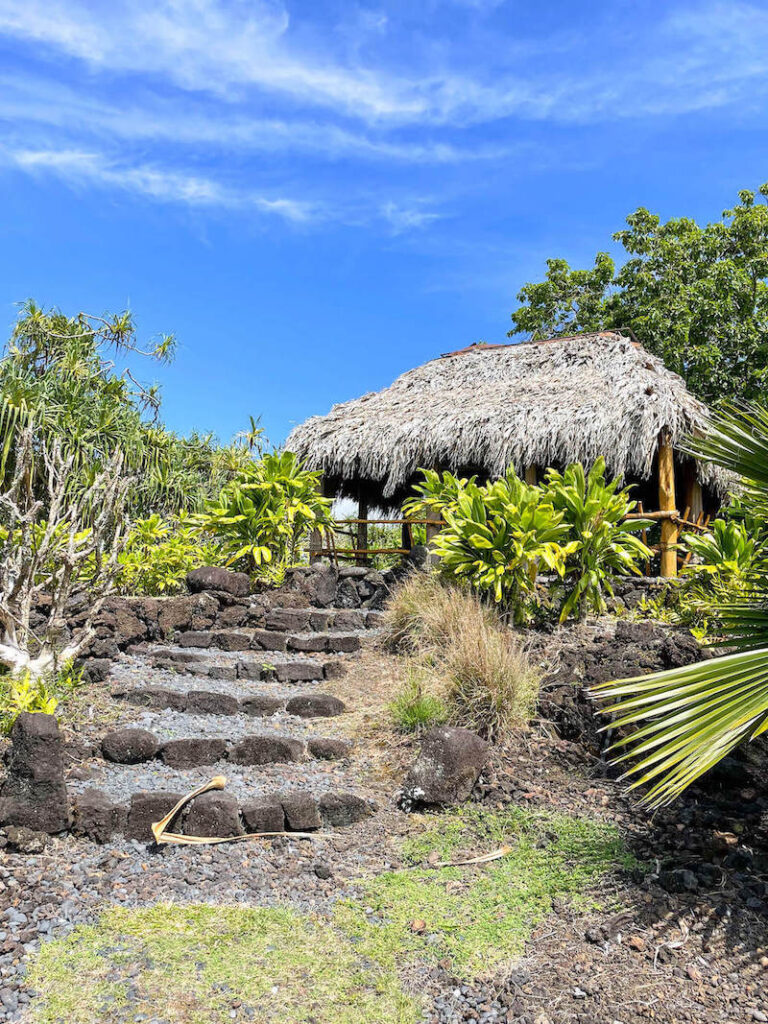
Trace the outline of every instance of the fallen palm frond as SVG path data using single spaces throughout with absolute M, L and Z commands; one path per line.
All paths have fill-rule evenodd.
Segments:
M 200 837 L 167 832 L 166 829 L 179 812 L 192 800 L 208 791 L 225 789 L 227 779 L 223 776 L 217 776 L 180 799 L 167 815 L 162 820 L 151 825 L 152 833 L 157 844 L 195 845 L 216 844 L 262 838 L 271 838 L 281 836 L 303 839 L 311 839 L 316 837 L 312 833 L 283 831 L 250 833 L 226 837 Z
M 508 855 L 512 852 L 512 846 L 505 845 L 492 852 L 471 858 L 448 861 L 437 861 L 429 866 L 436 868 L 482 865 L 498 860 Z

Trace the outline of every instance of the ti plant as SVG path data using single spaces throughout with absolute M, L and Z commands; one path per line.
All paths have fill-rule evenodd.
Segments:
M 653 807 L 670 802 L 740 744 L 751 740 L 768 730 L 768 567 L 759 563 L 751 569 L 742 592 L 722 603 L 718 609 L 723 641 L 732 652 L 725 656 L 650 676 L 606 683 L 592 688 L 592 696 L 610 701 L 600 710 L 611 717 L 610 729 L 633 728 L 613 745 L 616 763 L 629 763 L 625 778 L 631 778 L 633 787 L 649 784 L 644 800 Z M 753 405 L 740 409 L 731 407 L 715 417 L 705 438 L 691 444 L 691 453 L 738 473 L 746 490 L 741 500 L 765 520 L 768 503 L 768 408 Z
M 490 594 L 495 602 L 510 608 L 516 621 L 523 622 L 530 616 L 535 604 L 536 577 L 540 564 L 561 575 L 565 568 L 565 552 L 560 542 L 567 530 L 561 512 L 556 512 L 544 498 L 540 488 L 526 484 L 511 471 L 502 479 L 482 488 L 470 482 L 460 491 L 454 505 L 443 510 L 446 526 L 433 541 L 444 571 L 468 582 L 479 592 Z
M 244 560 L 249 567 L 271 578 L 279 578 L 287 567 L 297 560 L 300 542 L 314 529 L 332 530 L 331 501 L 320 494 L 320 474 L 303 469 L 296 455 L 291 452 L 273 452 L 249 463 L 241 469 L 236 478 L 221 491 L 218 501 L 209 503 L 205 512 L 197 520 L 200 526 L 220 542 L 228 557 L 229 564 Z
M 619 479 L 605 483 L 605 460 L 600 456 L 586 475 L 582 464 L 571 464 L 562 474 L 551 468 L 547 474 L 546 494 L 554 509 L 561 513 L 569 529 L 565 544 L 567 556 L 565 572 L 566 596 L 561 609 L 560 622 L 572 615 L 583 618 L 587 611 L 602 613 L 606 608 L 604 594 L 614 595 L 610 581 L 612 576 L 640 573 L 636 563 L 651 559 L 652 552 L 635 533 L 651 524 L 646 521 L 625 519 L 637 504 L 629 498 L 629 487 L 619 491 Z

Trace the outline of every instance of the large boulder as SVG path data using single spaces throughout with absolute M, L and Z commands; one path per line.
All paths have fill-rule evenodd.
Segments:
M 410 770 L 404 783 L 401 800 L 402 805 L 408 808 L 421 805 L 450 805 L 460 803 L 468 799 L 487 759 L 489 745 L 475 733 L 467 729 L 458 727 L 435 727 L 425 735 L 419 755 Z
M 11 733 L 12 746 L 9 754 L 7 776 L 0 790 L 0 824 L 11 824 L 52 834 L 67 830 L 70 822 L 67 788 L 64 779 L 64 745 L 55 716 L 39 713 L 23 713 L 18 716 Z
M 222 567 L 204 566 L 188 572 L 186 579 L 187 585 L 191 593 L 197 593 L 205 591 L 216 591 L 229 594 L 236 597 L 246 597 L 250 589 L 250 580 L 247 574 L 236 572 Z

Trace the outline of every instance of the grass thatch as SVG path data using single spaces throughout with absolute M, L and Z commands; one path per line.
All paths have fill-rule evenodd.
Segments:
M 476 346 L 431 361 L 402 375 L 388 388 L 336 406 L 325 416 L 315 416 L 293 430 L 286 443 L 313 469 L 324 471 L 332 488 L 353 496 L 359 487 L 377 490 L 386 504 L 403 495 L 420 467 L 437 467 L 459 473 L 470 469 L 490 478 L 501 476 L 511 464 L 519 473 L 529 466 L 563 466 L 576 461 L 590 466 L 599 455 L 605 456 L 609 475 L 642 480 L 651 478 L 660 432 L 667 429 L 675 446 L 689 433 L 700 434 L 707 418 L 707 407 L 689 393 L 683 380 L 636 342 L 614 331 L 544 341 L 501 346 Z M 722 496 L 728 488 L 729 475 L 709 465 L 698 463 L 699 481 Z

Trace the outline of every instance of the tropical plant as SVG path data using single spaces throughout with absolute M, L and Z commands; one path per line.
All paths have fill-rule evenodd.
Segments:
M 650 676 L 610 682 L 593 688 L 592 696 L 610 701 L 601 711 L 611 716 L 610 729 L 633 729 L 614 744 L 616 763 L 632 762 L 626 773 L 633 787 L 651 784 L 643 799 L 654 806 L 670 802 L 740 744 L 751 740 L 768 730 L 768 570 L 759 562 L 747 575 L 742 593 L 723 602 L 718 609 L 723 641 L 733 654 Z M 705 437 L 690 444 L 691 453 L 738 473 L 745 489 L 742 501 L 762 511 L 768 507 L 768 408 L 752 405 L 742 409 L 730 408 L 714 418 Z
M 629 497 L 630 488 L 619 489 L 619 479 L 605 483 L 605 460 L 601 457 L 596 460 L 588 475 L 581 464 L 571 464 L 562 474 L 553 469 L 547 470 L 545 494 L 555 510 L 561 513 L 568 530 L 564 540 L 566 554 L 565 573 L 566 590 L 560 616 L 561 623 L 573 614 L 581 618 L 589 610 L 601 614 L 606 609 L 605 594 L 613 595 L 611 577 L 640 573 L 638 563 L 652 558 L 652 552 L 635 533 L 651 524 L 646 521 L 625 519 L 637 506 Z
M 412 518 L 440 518 L 446 508 L 454 508 L 460 494 L 476 484 L 476 477 L 466 478 L 458 478 L 446 470 L 441 474 L 435 470 L 421 469 L 422 480 L 413 485 L 415 496 L 407 500 L 403 506 L 404 516 Z
M 30 302 L 23 308 L 0 362 L 0 487 L 7 488 L 12 477 L 21 431 L 33 423 L 35 432 L 50 448 L 57 440 L 65 457 L 71 458 L 71 482 L 87 488 L 118 450 L 131 480 L 126 506 L 132 515 L 142 516 L 154 512 L 172 513 L 181 508 L 197 509 L 220 489 L 249 453 L 243 444 L 222 450 L 210 435 L 179 437 L 159 423 L 160 395 L 156 386 L 142 386 L 127 365 L 120 369 L 115 360 L 134 361 L 141 356 L 167 363 L 174 353 L 174 337 L 165 335 L 147 350 L 140 349 L 130 313 L 98 318 L 81 312 L 72 318 L 56 310 L 46 311 Z M 32 467 L 39 496 L 46 501 L 42 465 L 37 459 Z
M 332 530 L 333 523 L 330 512 L 332 502 L 320 493 L 320 473 L 304 470 L 294 453 L 285 451 L 268 453 L 242 467 L 233 481 L 223 488 L 217 501 L 208 503 L 205 512 L 196 519 L 197 523 L 220 543 L 230 564 L 242 561 L 247 567 L 274 579 L 299 558 L 299 545 L 313 529 Z
M 681 538 L 681 546 L 692 554 L 696 560 L 685 565 L 682 572 L 687 575 L 698 575 L 715 576 L 726 579 L 741 577 L 752 569 L 760 552 L 760 546 L 757 538 L 748 535 L 747 528 L 742 522 L 719 518 L 714 520 L 709 531 L 701 535 L 690 533 L 683 534 Z
M 682 376 L 693 393 L 714 405 L 726 398 L 749 400 L 761 397 L 768 383 L 768 206 L 759 200 L 768 197 L 768 183 L 755 192 L 742 189 L 737 205 L 703 227 L 689 218 L 673 218 L 665 222 L 642 207 L 627 217 L 627 227 L 612 236 L 627 252 L 626 262 L 618 269 L 609 253 L 599 252 L 591 269 L 573 270 L 564 259 L 549 259 L 544 281 L 526 284 L 517 296 L 520 306 L 512 313 L 513 333 L 539 338 L 615 328 L 631 328 L 644 346 Z
M 33 677 L 29 669 L 25 670 L 19 675 L 5 674 L 0 676 L 0 735 L 8 735 L 20 713 L 39 713 L 54 714 L 59 706 L 61 700 L 66 698 L 82 681 L 82 671 L 74 670 L 71 664 L 62 665 L 57 673 L 50 674 L 46 677 Z
M 177 517 L 166 519 L 157 514 L 134 522 L 127 537 L 124 549 L 119 558 L 121 569 L 118 587 L 122 593 L 140 595 L 165 596 L 181 591 L 187 572 L 200 566 L 218 564 L 222 558 L 220 548 L 216 541 L 206 538 L 191 517 L 182 512 Z
M 479 592 L 489 594 L 494 601 L 510 611 L 518 623 L 530 618 L 536 602 L 536 576 L 541 564 L 562 577 L 566 554 L 561 542 L 567 530 L 562 513 L 555 510 L 540 488 L 524 483 L 511 469 L 504 478 L 482 487 L 470 482 L 460 491 L 454 505 L 444 507 L 443 516 L 447 526 L 433 540 L 434 550 L 440 555 L 442 572 L 467 582 Z

